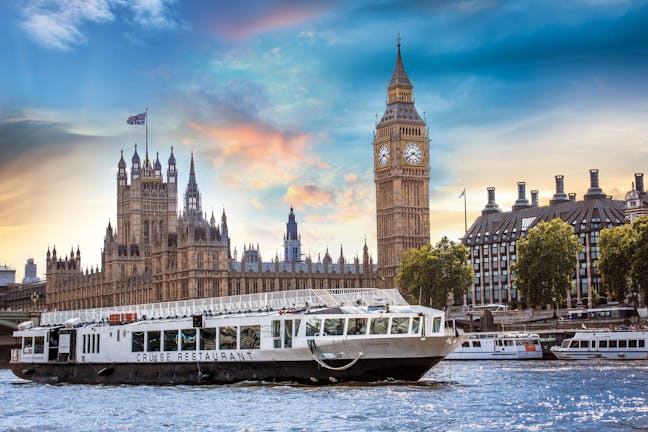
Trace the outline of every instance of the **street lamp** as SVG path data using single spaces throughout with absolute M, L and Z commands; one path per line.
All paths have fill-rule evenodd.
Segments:
M 556 308 L 556 297 L 552 297 L 553 305 L 553 319 L 555 320 L 557 319 Z

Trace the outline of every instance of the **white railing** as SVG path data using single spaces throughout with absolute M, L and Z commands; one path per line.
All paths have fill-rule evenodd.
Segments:
M 41 325 L 48 325 L 62 324 L 71 319 L 76 318 L 85 323 L 93 322 L 108 321 L 111 314 L 136 312 L 138 318 L 156 319 L 174 317 L 184 317 L 200 314 L 214 314 L 250 312 L 296 308 L 303 308 L 309 306 L 321 306 L 332 307 L 342 305 L 351 305 L 360 303 L 366 305 L 407 305 L 407 303 L 396 289 L 378 289 L 370 288 L 344 289 L 308 289 L 261 293 L 200 299 L 184 300 L 125 306 L 116 306 L 90 309 L 48 312 L 43 313 L 41 317 Z

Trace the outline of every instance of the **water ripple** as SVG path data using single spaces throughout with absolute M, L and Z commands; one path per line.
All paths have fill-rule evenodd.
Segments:
M 129 431 L 152 430 L 157 432 L 218 430 L 243 432 L 286 431 L 503 431 L 603 431 L 648 430 L 648 364 L 644 362 L 564 362 L 558 361 L 492 362 L 443 362 L 432 370 L 419 383 L 346 383 L 334 386 L 314 387 L 290 383 L 264 383 L 248 382 L 225 386 L 183 386 L 169 387 L 139 386 L 41 385 L 18 380 L 8 370 L 0 370 L 0 431 Z

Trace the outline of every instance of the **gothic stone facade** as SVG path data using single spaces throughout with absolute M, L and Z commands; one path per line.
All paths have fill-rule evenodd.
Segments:
M 226 214 L 224 210 L 218 225 L 213 214 L 209 220 L 202 210 L 202 198 L 196 181 L 193 154 L 191 158 L 189 178 L 183 200 L 183 211 L 178 215 L 178 174 L 172 148 L 165 183 L 159 158 L 152 164 L 147 153 L 142 164 L 135 148 L 130 171 L 130 184 L 123 155 L 118 162 L 117 183 L 117 226 L 108 225 L 105 234 L 100 268 L 82 270 L 81 254 L 78 248 L 65 257 L 58 256 L 55 248 L 47 251 L 46 270 L 47 307 L 51 310 L 78 309 L 274 291 L 307 288 L 351 288 L 376 286 L 377 273 L 365 243 L 362 261 L 357 257 L 351 262 L 346 262 L 341 249 L 339 257 L 335 263 L 327 251 L 321 262 L 315 262 L 309 257 L 302 259 L 300 238 L 294 213 L 291 207 L 285 238 L 285 254 L 283 262 L 277 256 L 269 262 L 262 262 L 258 247 L 245 246 L 240 262 L 235 251 L 232 258 Z
M 385 113 L 376 127 L 373 144 L 374 156 L 374 179 L 376 190 L 378 269 L 382 287 L 396 287 L 395 279 L 401 262 L 403 252 L 411 248 L 420 247 L 430 242 L 429 195 L 429 142 L 426 124 L 420 117 L 414 105 L 413 88 L 402 62 L 399 42 L 395 68 L 387 90 L 387 105 Z

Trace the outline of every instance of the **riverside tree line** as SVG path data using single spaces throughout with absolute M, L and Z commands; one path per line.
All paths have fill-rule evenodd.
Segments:
M 539 223 L 517 242 L 517 261 L 512 264 L 511 271 L 515 278 L 515 285 L 529 307 L 565 302 L 566 293 L 572 291 L 573 277 L 578 261 L 578 254 L 584 250 L 570 225 L 557 218 L 547 222 Z M 428 244 L 405 252 L 397 278 L 398 286 L 412 301 L 442 309 L 447 305 L 449 297 L 456 303 L 460 302 L 474 282 L 474 271 L 468 263 L 469 249 L 444 237 L 435 245 Z M 600 232 L 599 245 L 601 254 L 598 265 L 607 299 L 621 301 L 640 292 L 645 300 L 648 296 L 648 215 L 630 224 L 604 229 Z M 589 298 L 598 299 L 599 293 L 591 292 Z

